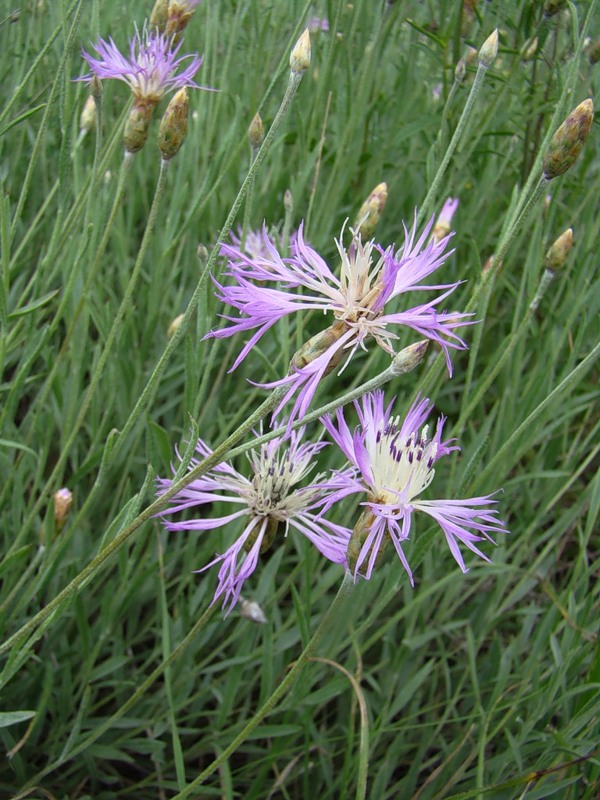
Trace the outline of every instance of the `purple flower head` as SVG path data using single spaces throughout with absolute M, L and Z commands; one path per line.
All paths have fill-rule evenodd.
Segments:
M 326 32 L 330 31 L 329 22 L 326 17 L 322 18 L 318 16 L 314 15 L 309 19 L 308 24 L 308 28 L 311 33 Z
M 433 224 L 433 218 L 418 238 L 414 229 L 410 232 L 405 228 L 405 244 L 396 251 L 393 246 L 384 249 L 374 241 L 363 242 L 359 234 L 352 230 L 352 242 L 348 248 L 336 240 L 341 265 L 338 277 L 319 254 L 304 240 L 302 224 L 290 245 L 290 258 L 282 258 L 263 227 L 264 255 L 254 258 L 235 246 L 223 244 L 220 252 L 229 259 L 225 275 L 233 280 L 233 285 L 227 286 L 215 281 L 218 299 L 238 310 L 240 316 L 225 316 L 231 325 L 206 335 L 221 338 L 248 331 L 254 331 L 232 366 L 232 371 L 242 362 L 259 339 L 282 317 L 303 310 L 317 310 L 333 315 L 325 346 L 307 362 L 296 357 L 289 374 L 280 381 L 261 385 L 268 388 L 284 385 L 287 391 L 275 414 L 298 392 L 290 420 L 304 414 L 320 381 L 343 361 L 347 363 L 359 348 L 365 350 L 368 341 L 372 340 L 391 355 L 395 354 L 393 344 L 399 337 L 395 330 L 396 326 L 407 326 L 422 336 L 438 343 L 445 353 L 448 370 L 452 374 L 449 348 L 464 349 L 467 345 L 453 330 L 464 325 L 471 314 L 441 311 L 437 309 L 460 283 L 426 285 L 420 282 L 441 266 L 452 252 L 445 251 L 450 238 L 426 242 Z M 404 292 L 438 290 L 437 297 L 403 311 L 392 310 L 392 301 Z M 280 289 L 264 286 L 269 281 L 279 281 Z M 294 291 L 302 286 L 303 292 Z
M 94 57 L 83 51 L 83 55 L 90 67 L 91 73 L 79 80 L 91 81 L 94 75 L 101 79 L 109 78 L 121 80 L 129 85 L 137 101 L 142 101 L 156 104 L 165 93 L 185 87 L 202 88 L 195 83 L 193 78 L 202 64 L 202 59 L 196 54 L 177 57 L 181 44 L 173 46 L 171 37 L 145 28 L 141 34 L 137 30 L 130 44 L 129 58 L 122 55 L 111 37 L 106 41 L 101 38 L 94 47 L 99 57 Z
M 349 479 L 349 471 L 328 476 L 323 473 L 317 474 L 309 485 L 298 486 L 315 467 L 314 457 L 327 443 L 302 443 L 303 428 L 262 445 L 247 455 L 253 475 L 248 479 L 227 462 L 221 463 L 183 489 L 171 499 L 171 506 L 160 515 L 168 531 L 205 531 L 228 525 L 238 519 L 243 521 L 243 530 L 234 544 L 197 572 L 202 572 L 217 563 L 221 564 L 213 604 L 223 595 L 225 612 L 229 613 L 239 598 L 243 583 L 255 570 L 260 554 L 267 550 L 282 527 L 286 536 L 291 527 L 310 540 L 325 557 L 335 563 L 345 564 L 350 531 L 325 519 L 322 514 L 332 491 L 339 491 L 343 481 Z M 202 506 L 216 502 L 229 504 L 232 513 L 210 518 L 205 517 Z M 188 509 L 199 509 L 199 517 L 179 522 L 165 521 L 164 516 Z M 200 438 L 195 448 L 202 458 L 211 455 L 211 450 Z M 172 480 L 158 478 L 158 496 L 171 487 Z M 199 463 L 193 458 L 190 469 Z
M 410 537 L 413 512 L 424 512 L 433 518 L 442 529 L 452 554 L 463 572 L 467 571 L 459 546 L 459 542 L 485 560 L 489 560 L 474 544 L 485 539 L 494 542 L 489 533 L 507 533 L 493 506 L 496 502 L 491 495 L 462 499 L 422 500 L 418 499 L 434 478 L 436 461 L 460 447 L 452 444 L 453 440 L 442 441 L 445 416 L 438 419 L 434 435 L 430 436 L 426 420 L 434 405 L 426 398 L 417 398 L 403 421 L 392 415 L 393 400 L 385 409 L 383 391 L 366 395 L 355 405 L 361 425 L 352 433 L 341 409 L 337 411 L 335 423 L 329 416 L 322 418 L 323 424 L 350 462 L 359 472 L 358 476 L 347 475 L 344 486 L 330 497 L 328 506 L 345 496 L 358 492 L 366 492 L 365 510 L 354 530 L 349 550 L 349 562 L 355 578 L 359 575 L 369 579 L 385 544 L 391 540 L 412 584 L 414 579 L 401 545 Z

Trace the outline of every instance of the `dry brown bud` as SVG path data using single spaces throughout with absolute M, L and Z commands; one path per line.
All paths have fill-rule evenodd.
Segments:
M 152 30 L 156 29 L 160 34 L 164 33 L 167 24 L 168 14 L 169 0 L 156 0 L 150 16 L 149 25 Z

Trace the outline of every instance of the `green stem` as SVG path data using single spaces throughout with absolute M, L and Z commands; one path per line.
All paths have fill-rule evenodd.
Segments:
M 44 777 L 52 772 L 65 763 L 71 760 L 90 746 L 104 733 L 108 730 L 131 709 L 165 671 L 180 657 L 217 610 L 218 605 L 210 605 L 171 654 L 156 667 L 129 698 L 113 715 L 98 726 L 82 741 L 75 747 L 65 753 L 58 759 L 46 767 L 29 781 L 27 785 L 36 785 Z
M 425 198 L 419 210 L 417 218 L 417 228 L 422 224 L 436 200 L 438 192 L 448 166 L 460 139 L 464 131 L 476 100 L 482 86 L 487 68 L 484 64 L 480 63 L 472 86 L 464 108 L 451 140 Z
M 334 623 L 343 624 L 343 620 L 340 616 L 354 583 L 350 573 L 346 571 L 344 578 L 336 596 L 327 610 L 315 632 L 289 672 L 267 700 L 240 732 L 216 759 L 182 791 L 175 795 L 174 800 L 184 800 L 227 760 L 261 723 L 287 693 L 314 652 Z
M 125 153 L 119 172 L 117 186 L 109 216 L 104 226 L 102 236 L 90 268 L 87 274 L 81 296 L 73 314 L 70 318 L 68 328 L 58 354 L 40 392 L 36 397 L 28 413 L 28 418 L 38 406 L 44 407 L 53 385 L 55 377 L 61 364 L 74 332 L 81 313 L 89 299 L 88 295 L 108 243 L 116 215 L 121 204 L 134 158 L 129 153 Z M 64 315 L 64 309 L 70 300 L 73 287 L 77 279 L 77 270 L 72 270 L 67 283 L 62 293 L 60 302 L 54 318 L 53 326 L 56 327 Z M 93 177 L 90 182 L 90 190 L 93 184 Z
M 487 373 L 479 379 L 476 393 L 468 391 L 464 395 L 470 397 L 468 404 L 464 407 L 456 424 L 454 431 L 459 439 L 466 422 L 500 371 L 506 363 L 528 326 L 530 321 L 546 291 L 554 275 L 550 270 L 545 270 L 540 281 L 537 291 L 518 327 L 502 348 L 502 354 Z

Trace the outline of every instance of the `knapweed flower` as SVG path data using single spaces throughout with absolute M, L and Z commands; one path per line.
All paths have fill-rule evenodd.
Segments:
M 393 400 L 385 409 L 383 391 L 365 395 L 356 405 L 361 427 L 352 432 L 345 419 L 343 410 L 337 410 L 335 423 L 328 415 L 320 420 L 359 474 L 354 476 L 346 472 L 345 486 L 329 499 L 330 504 L 350 494 L 366 492 L 365 508 L 353 531 L 348 554 L 348 564 L 355 578 L 360 575 L 369 580 L 387 542 L 391 541 L 412 583 L 413 577 L 402 546 L 410 537 L 414 512 L 423 512 L 433 518 L 442 529 L 451 552 L 462 571 L 468 572 L 458 543 L 460 543 L 488 562 L 488 557 L 477 548 L 476 543 L 485 540 L 493 542 L 490 534 L 507 532 L 493 507 L 496 502 L 490 495 L 460 499 L 421 500 L 420 496 L 433 480 L 437 461 L 460 447 L 442 439 L 445 417 L 438 418 L 434 435 L 430 436 L 426 420 L 434 405 L 428 398 L 417 399 L 403 421 L 392 415 Z
M 454 331 L 458 327 L 465 325 L 470 314 L 441 311 L 437 309 L 460 283 L 427 285 L 420 282 L 444 263 L 452 251 L 446 251 L 449 235 L 438 242 L 427 241 L 433 224 L 433 218 L 418 238 L 414 229 L 410 232 L 405 228 L 405 243 L 396 251 L 394 245 L 384 249 L 374 241 L 363 242 L 360 235 L 351 229 L 352 241 L 348 248 L 336 240 L 341 265 L 339 278 L 325 261 L 304 239 L 302 224 L 290 244 L 290 258 L 282 258 L 264 228 L 262 237 L 266 255 L 254 258 L 235 245 L 223 244 L 220 252 L 229 259 L 225 275 L 233 280 L 231 287 L 215 281 L 218 299 L 238 310 L 241 316 L 224 316 L 232 324 L 206 335 L 221 338 L 248 331 L 255 331 L 234 362 L 232 370 L 241 363 L 264 334 L 284 316 L 303 310 L 316 310 L 333 315 L 333 324 L 304 345 L 294 356 L 289 373 L 284 379 L 270 384 L 258 384 L 268 388 L 282 385 L 288 388 L 275 414 L 299 391 L 290 419 L 305 413 L 320 381 L 344 360 L 348 361 L 358 348 L 366 350 L 366 343 L 371 339 L 389 354 L 394 355 L 393 342 L 399 338 L 393 328 L 404 325 L 411 328 L 418 334 L 436 342 L 444 349 L 448 370 L 452 375 L 449 348 L 464 349 L 467 345 Z M 394 299 L 410 291 L 441 290 L 433 299 L 403 311 L 390 308 Z M 271 288 L 263 284 L 277 280 L 281 288 Z
M 99 59 L 83 51 L 83 55 L 91 69 L 91 73 L 80 79 L 91 82 L 95 77 L 102 79 L 109 78 L 121 80 L 129 85 L 133 93 L 133 105 L 125 126 L 123 142 L 127 153 L 136 153 L 143 147 L 148 137 L 149 127 L 155 107 L 163 96 L 168 92 L 190 87 L 207 89 L 196 84 L 193 78 L 203 62 L 196 54 L 177 57 L 181 45 L 174 45 L 173 39 L 157 30 L 149 31 L 146 27 L 141 35 L 138 30 L 130 43 L 129 58 L 123 56 L 111 38 L 107 41 L 100 39 L 95 46 Z
M 168 531 L 205 531 L 229 525 L 237 520 L 243 521 L 243 530 L 235 542 L 224 552 L 197 572 L 202 572 L 217 563 L 221 564 L 213 603 L 223 596 L 224 610 L 229 613 L 239 598 L 244 581 L 255 571 L 260 554 L 268 549 L 277 537 L 286 537 L 291 527 L 310 540 L 326 558 L 335 563 L 345 564 L 350 530 L 329 521 L 321 515 L 331 493 L 340 489 L 342 481 L 350 479 L 348 472 L 329 475 L 322 473 L 315 476 L 309 485 L 299 486 L 315 467 L 314 457 L 327 443 L 301 443 L 304 429 L 271 440 L 248 454 L 252 475 L 247 478 L 225 461 L 191 483 L 172 498 L 170 507 L 160 514 Z M 204 506 L 214 503 L 224 503 L 235 509 L 232 513 L 210 518 L 204 516 Z M 180 522 L 166 521 L 164 517 L 189 509 L 198 509 L 200 516 Z M 202 458 L 209 456 L 213 451 L 199 438 L 195 449 Z M 159 496 L 173 484 L 170 479 L 158 479 Z M 193 459 L 189 470 L 199 462 Z
M 97 58 L 84 51 L 81 52 L 91 68 L 91 73 L 80 80 L 91 81 L 94 75 L 101 79 L 115 79 L 122 80 L 130 86 L 136 100 L 141 100 L 156 105 L 165 93 L 185 87 L 204 88 L 197 85 L 193 79 L 202 64 L 202 59 L 196 54 L 177 57 L 181 44 L 173 47 L 170 37 L 145 29 L 141 32 L 136 32 L 130 43 L 129 58 L 123 56 L 110 36 L 107 42 L 100 38 L 94 48 L 98 54 Z

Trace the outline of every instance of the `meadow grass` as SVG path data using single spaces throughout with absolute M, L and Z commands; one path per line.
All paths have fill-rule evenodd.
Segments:
M 599 476 L 598 354 L 600 298 L 598 259 L 600 167 L 597 124 L 571 170 L 540 185 L 542 155 L 559 124 L 579 102 L 597 96 L 600 68 L 588 60 L 588 38 L 600 34 L 597 2 L 569 3 L 554 17 L 527 0 L 496 3 L 261 0 L 203 0 L 185 31 L 183 51 L 205 54 L 197 81 L 219 92 L 190 91 L 191 116 L 185 144 L 162 175 L 155 119 L 147 145 L 124 165 L 121 137 L 130 102 L 125 84 L 104 80 L 101 130 L 80 135 L 80 115 L 88 94 L 80 48 L 110 34 L 122 48 L 152 10 L 148 2 L 26 0 L 1 14 L 0 205 L 1 268 L 0 305 L 1 631 L 0 796 L 20 798 L 346 798 L 556 798 L 592 800 L 600 793 Z M 279 686 L 333 604 L 344 570 L 292 535 L 264 558 L 243 591 L 265 609 L 266 625 L 210 605 L 216 585 L 215 570 L 193 574 L 236 538 L 231 530 L 167 533 L 152 512 L 156 476 L 170 476 L 175 445 L 183 452 L 198 435 L 213 446 L 241 433 L 268 393 L 248 382 L 279 380 L 299 346 L 323 327 L 320 315 L 296 315 L 272 328 L 234 373 L 228 373 L 242 338 L 202 340 L 226 309 L 215 299 L 209 275 L 223 274 L 215 246 L 226 222 L 296 228 L 304 218 L 306 239 L 336 268 L 335 237 L 381 180 L 390 193 L 375 236 L 384 245 L 403 240 L 402 221 L 438 212 L 447 196 L 459 197 L 450 256 L 439 282 L 464 281 L 451 298 L 452 310 L 472 309 L 480 323 L 464 330 L 470 349 L 452 353 L 454 376 L 449 380 L 439 348 L 431 345 L 423 363 L 384 388 L 405 409 L 419 390 L 431 397 L 463 451 L 439 463 L 432 498 L 494 493 L 510 533 L 484 548 L 491 564 L 470 556 L 463 576 L 438 530 L 419 518 L 405 550 L 415 574 L 415 589 L 391 554 L 369 580 L 352 584 L 346 603 L 270 713 L 209 776 L 197 783 Z M 268 132 L 287 90 L 289 52 L 314 12 L 329 21 L 329 31 L 312 32 L 312 62 L 249 176 L 248 126 L 258 110 Z M 311 407 L 333 402 L 388 368 L 390 356 L 374 346 L 323 382 Z M 462 115 L 478 68 L 468 54 L 499 28 L 500 51 L 473 94 L 473 109 Z M 543 284 L 547 248 L 569 226 L 576 240 L 565 266 Z M 57 524 L 53 495 L 63 486 L 74 494 L 65 525 Z M 350 498 L 335 509 L 336 522 L 353 527 L 359 501 Z M 319 456 L 322 467 L 341 468 L 341 454 L 330 447 Z M 247 469 L 245 434 L 233 456 L 239 470 Z M 483 268 L 506 242 L 507 250 L 490 271 Z M 183 323 L 169 339 L 169 325 L 184 313 Z M 407 328 L 398 349 L 418 338 Z M 462 58 L 465 79 L 454 80 Z

